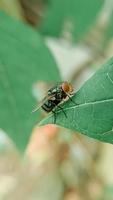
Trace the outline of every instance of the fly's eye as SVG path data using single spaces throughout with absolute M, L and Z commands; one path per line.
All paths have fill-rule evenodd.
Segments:
M 63 82 L 65 83 L 62 83 L 62 88 L 65 93 L 72 93 L 73 92 L 73 88 L 71 84 L 67 82 Z
M 73 87 L 70 83 L 69 85 L 70 89 L 69 88 L 70 91 L 68 92 L 72 93 L 73 91 Z

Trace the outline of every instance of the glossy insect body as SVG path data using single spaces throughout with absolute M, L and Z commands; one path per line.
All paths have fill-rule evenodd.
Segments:
M 70 83 L 66 82 L 62 82 L 62 83 L 57 84 L 53 87 L 49 89 L 46 96 L 42 101 L 41 106 L 38 106 L 34 111 L 34 112 L 40 108 L 38 107 L 42 107 L 42 109 L 48 113 L 52 111 L 54 114 L 55 112 L 55 108 L 57 107 L 61 110 L 63 111 L 65 115 L 66 116 L 65 112 L 64 112 L 62 107 L 61 108 L 60 103 L 68 97 L 72 101 L 70 96 L 72 95 L 73 89 L 72 85 Z
M 47 112 L 51 112 L 54 108 L 58 106 L 58 104 L 60 104 L 64 98 L 65 99 L 67 96 L 67 94 L 63 91 L 61 83 L 60 85 L 58 85 L 60 84 L 56 85 L 50 89 L 48 91 L 48 99 L 44 102 L 42 106 L 41 106 L 43 110 L 45 110 Z
M 60 103 L 60 101 L 54 100 L 48 100 L 41 106 L 43 110 L 49 113 L 50 112 Z

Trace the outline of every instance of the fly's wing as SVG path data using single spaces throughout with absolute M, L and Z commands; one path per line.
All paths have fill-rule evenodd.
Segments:
M 37 112 L 35 111 L 39 110 L 40 107 L 48 100 L 55 100 L 55 94 L 53 95 L 48 95 L 42 99 L 42 100 L 37 107 L 32 110 L 32 113 Z
M 43 99 L 42 100 L 38 105 L 38 106 L 33 109 L 31 113 L 33 113 L 39 110 L 40 107 L 44 104 L 47 99 L 46 97 Z

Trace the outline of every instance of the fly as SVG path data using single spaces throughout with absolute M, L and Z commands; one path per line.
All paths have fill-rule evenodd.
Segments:
M 67 116 L 65 112 L 61 106 L 60 105 L 63 101 L 67 99 L 67 96 L 74 104 L 76 103 L 72 100 L 71 96 L 73 95 L 73 87 L 70 83 L 66 82 L 62 82 L 60 83 L 59 83 L 54 86 L 47 91 L 47 94 L 36 109 L 33 110 L 33 112 L 35 112 L 41 107 L 44 111 L 48 113 L 51 112 L 54 114 L 54 124 L 56 121 L 56 113 L 55 109 L 58 108 L 63 112 L 66 118 L 67 118 Z

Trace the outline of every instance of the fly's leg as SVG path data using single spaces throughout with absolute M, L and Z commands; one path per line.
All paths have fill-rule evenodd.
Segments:
M 69 98 L 71 102 L 73 102 L 74 105 L 79 105 L 74 101 L 73 101 L 70 95 L 66 93 Z
M 56 122 L 56 112 L 52 110 L 53 116 L 54 114 L 53 124 L 57 123 Z
M 57 107 L 61 110 L 62 110 L 62 111 L 67 119 L 67 115 L 62 107 L 58 105 Z
M 58 105 L 55 107 L 60 109 L 58 110 L 61 110 L 64 114 L 67 119 L 67 116 L 63 108 L 59 105 Z
M 64 114 L 67 119 L 67 116 L 64 110 L 61 106 L 58 105 L 57 108 L 59 108 L 59 110 L 61 110 Z M 56 114 L 55 110 L 52 110 L 53 115 L 54 113 L 54 118 L 53 122 L 55 125 L 56 121 L 56 116 L 57 112 Z

